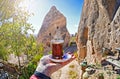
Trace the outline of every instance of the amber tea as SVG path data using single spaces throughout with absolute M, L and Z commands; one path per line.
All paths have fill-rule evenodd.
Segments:
M 52 40 L 52 58 L 57 59 L 62 59 L 63 53 L 63 51 L 62 46 L 64 41 L 62 40 Z

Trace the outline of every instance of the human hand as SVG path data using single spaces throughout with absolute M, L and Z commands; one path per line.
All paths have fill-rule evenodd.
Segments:
M 75 56 L 72 55 L 72 58 L 70 60 L 63 62 L 59 63 L 55 63 L 50 60 L 49 55 L 45 55 L 47 56 L 44 56 L 41 58 L 39 63 L 36 69 L 36 71 L 41 73 L 45 74 L 45 75 L 50 77 L 52 73 L 53 73 L 63 67 L 69 63 L 76 58 L 75 57 Z

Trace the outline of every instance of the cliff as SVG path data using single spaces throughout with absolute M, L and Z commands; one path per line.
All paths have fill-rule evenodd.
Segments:
M 103 47 L 108 48 L 113 50 L 111 51 L 115 51 L 115 48 L 120 47 L 120 15 L 120 0 L 84 0 L 84 3 L 81 18 L 79 25 L 78 31 L 77 42 L 78 47 L 79 61 L 80 62 L 84 59 L 86 58 L 89 63 L 93 63 L 100 62 L 102 58 L 101 53 L 102 53 L 102 49 Z

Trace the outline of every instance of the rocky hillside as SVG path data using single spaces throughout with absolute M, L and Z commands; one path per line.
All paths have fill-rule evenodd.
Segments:
M 96 79 L 95 76 L 100 74 L 98 73 L 106 73 L 104 74 L 106 78 L 104 79 L 110 79 L 110 77 L 108 74 L 108 71 L 103 68 L 100 63 L 103 57 L 102 56 L 102 52 L 103 47 L 110 49 L 113 51 L 115 51 L 115 47 L 116 48 L 120 47 L 120 10 L 120 0 L 84 0 L 84 3 L 82 11 L 81 19 L 79 25 L 78 32 L 76 40 L 78 49 L 78 59 L 79 63 L 84 59 L 86 59 L 88 64 L 91 65 L 95 65 L 96 67 L 95 66 L 96 71 L 89 79 Z M 71 76 L 71 70 L 69 75 L 69 67 L 72 67 L 70 66 L 69 66 L 71 63 L 70 64 L 54 74 L 53 74 L 52 78 L 54 79 L 58 78 L 59 79 L 67 78 L 65 79 L 83 79 L 83 74 L 85 75 L 83 71 L 82 66 L 78 65 L 79 64 L 75 62 L 77 61 L 73 61 L 72 66 L 74 65 L 75 67 L 72 72 L 72 74 L 75 73 L 75 75 L 72 75 L 74 77 L 69 77 Z M 47 20 L 49 21 L 44 20 L 43 24 L 41 29 L 38 35 L 38 38 L 40 38 L 44 41 L 42 42 L 47 41 L 42 39 L 42 38 L 45 34 L 52 35 L 48 33 L 52 33 L 54 34 L 56 32 L 50 32 L 52 31 L 47 32 L 46 29 L 46 28 L 50 29 L 52 28 L 48 28 L 47 25 L 53 23 L 53 20 Z M 112 75 L 111 79 L 116 79 L 117 74 Z M 66 25 L 66 21 L 65 19 L 65 24 L 63 20 L 59 22 L 61 23 L 60 24 Z M 54 26 L 55 28 L 60 25 L 51 25 Z M 47 14 L 45 18 L 47 19 L 49 17 L 47 17 L 48 15 Z M 109 65 L 110 70 L 112 70 L 111 66 Z M 43 36 L 39 34 L 42 34 L 43 33 L 41 32 L 44 32 Z M 66 67 L 67 69 L 68 67 L 68 71 L 66 71 Z M 50 8 L 53 9 L 51 8 L 55 9 L 55 7 Z M 44 22 L 49 22 L 48 24 Z M 65 38 L 69 38 L 69 35 L 68 37 Z M 65 71 L 68 73 L 63 72 Z M 112 77 L 116 77 L 114 78 L 112 78 Z M 43 28 L 44 25 L 44 30 Z M 54 21 L 56 22 L 56 20 Z M 56 24 L 58 23 L 54 23 Z M 107 72 L 107 76 L 106 74 Z M 87 79 L 89 78 L 85 78 Z M 74 72 L 75 71 L 77 72 Z M 63 75 L 64 74 L 66 75 Z
M 50 49 L 50 42 L 54 37 L 58 31 L 59 30 L 60 31 L 60 35 L 64 41 L 65 42 L 63 46 L 66 47 L 68 45 L 70 37 L 70 35 L 66 27 L 66 23 L 67 25 L 66 21 L 66 17 L 61 13 L 57 10 L 55 6 L 52 6 L 48 13 L 47 13 L 45 17 L 42 25 L 40 30 L 39 31 L 37 39 L 38 43 L 43 43 L 44 44 L 45 52 L 48 52 Z
M 77 41 L 79 57 L 79 61 L 80 61 L 86 57 L 87 60 L 88 58 L 88 62 L 94 63 L 96 62 L 100 62 L 101 58 L 102 48 L 105 47 L 113 50 L 114 52 L 115 48 L 120 47 L 120 15 L 120 0 L 84 0 L 84 3 L 81 18 L 79 25 L 78 32 Z

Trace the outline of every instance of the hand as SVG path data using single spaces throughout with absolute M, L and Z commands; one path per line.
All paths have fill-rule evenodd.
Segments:
M 36 71 L 44 74 L 50 77 L 52 73 L 53 73 L 61 68 L 69 63 L 76 58 L 74 57 L 76 56 L 71 56 L 73 57 L 69 60 L 65 62 L 59 63 L 55 63 L 50 60 L 49 55 L 45 55 L 47 56 L 44 56 L 41 58 L 39 63 L 36 69 Z

